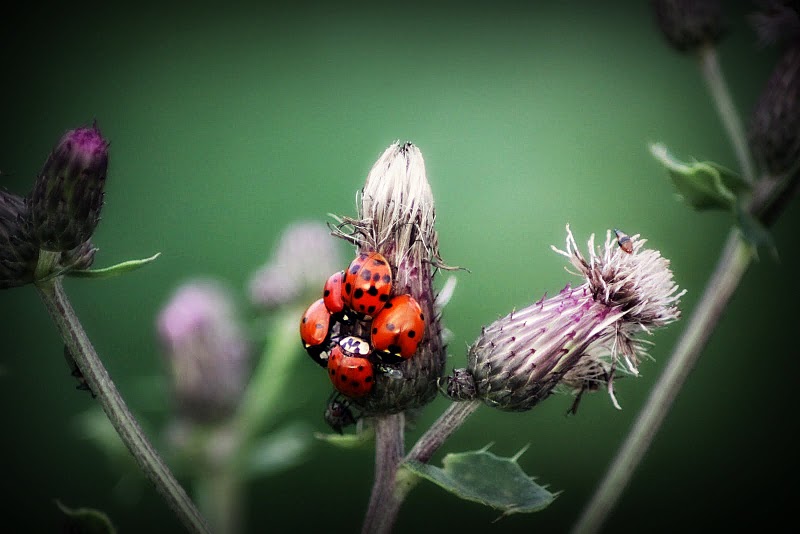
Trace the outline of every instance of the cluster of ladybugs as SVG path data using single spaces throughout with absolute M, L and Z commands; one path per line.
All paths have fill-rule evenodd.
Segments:
M 304 347 L 313 360 L 327 369 L 329 377 L 336 390 L 347 397 L 356 398 L 368 395 L 374 386 L 375 370 L 392 374 L 391 365 L 404 361 L 413 356 L 424 334 L 425 320 L 421 307 L 413 297 L 407 294 L 393 295 L 392 273 L 390 265 L 384 256 L 377 252 L 366 252 L 358 255 L 345 271 L 337 272 L 330 276 L 323 287 L 323 297 L 312 303 L 304 313 L 300 323 L 300 335 Z M 369 341 L 350 334 L 354 332 L 369 331 Z

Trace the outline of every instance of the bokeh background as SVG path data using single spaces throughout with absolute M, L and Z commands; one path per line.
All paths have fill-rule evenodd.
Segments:
M 157 441 L 167 415 L 151 406 L 167 403 L 153 318 L 178 283 L 197 275 L 215 276 L 233 287 L 244 311 L 248 276 L 268 257 L 286 223 L 301 219 L 329 220 L 327 213 L 355 215 L 354 196 L 377 157 L 394 140 L 415 142 L 423 153 L 436 200 L 441 252 L 447 262 L 465 267 L 444 320 L 453 333 L 448 368 L 464 365 L 466 349 L 484 324 L 574 280 L 549 245 L 563 245 L 567 222 L 581 242 L 614 226 L 644 236 L 671 261 L 677 282 L 688 291 L 681 308 L 691 315 L 730 226 L 728 215 L 693 213 L 676 201 L 665 173 L 647 152 L 648 142 L 664 141 L 678 157 L 708 159 L 736 168 L 736 162 L 693 59 L 675 54 L 657 33 L 647 2 L 530 2 L 347 5 L 193 4 L 189 7 L 84 2 L 52 8 L 29 4 L 2 20 L 0 186 L 26 194 L 49 151 L 65 130 L 96 121 L 112 144 L 106 207 L 95 238 L 97 267 L 162 252 L 156 264 L 133 274 L 102 281 L 67 280 L 66 288 L 118 387 Z M 719 531 L 791 520 L 795 506 L 798 357 L 797 229 L 800 211 L 795 203 L 773 229 L 781 260 L 764 257 L 750 269 L 652 447 L 605 528 L 609 532 Z M 129 500 L 118 499 L 121 469 L 77 431 L 76 418 L 94 402 L 75 387 L 62 358 L 60 341 L 33 287 L 0 293 L 0 404 L 3 408 L 1 522 L 12 531 L 51 532 L 60 524 L 54 500 L 106 510 L 121 532 L 179 532 L 181 527 L 147 483 Z M 497 511 L 455 498 L 428 483 L 419 484 L 401 511 L 396 532 L 563 532 L 574 523 L 663 368 L 685 321 L 654 335 L 653 361 L 642 364 L 642 378 L 618 381 L 619 412 L 602 392 L 584 398 L 577 417 L 565 416 L 572 398 L 557 395 L 527 414 L 505 414 L 482 407 L 439 453 L 481 448 L 491 441 L 493 452 L 510 455 L 529 444 L 520 466 L 561 495 L 545 512 L 497 519 Z M 301 465 L 249 485 L 246 512 L 249 531 L 358 531 L 371 487 L 372 448 L 342 450 L 317 441 Z M 759 45 L 746 17 L 751 4 L 739 2 L 727 12 L 728 32 L 719 53 L 736 105 L 746 119 L 778 54 Z M 283 401 L 290 416 L 325 432 L 321 412 L 330 389 L 326 377 L 306 358 L 290 378 L 293 393 Z M 437 398 L 407 435 L 411 444 L 448 404 Z

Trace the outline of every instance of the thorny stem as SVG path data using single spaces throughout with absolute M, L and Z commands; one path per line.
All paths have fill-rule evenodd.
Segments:
M 37 283 L 37 289 L 50 315 L 57 327 L 74 360 L 118 434 L 129 450 L 146 476 L 150 479 L 190 533 L 206 533 L 210 532 L 202 516 L 145 435 L 116 388 L 76 315 L 62 286 L 61 277 L 56 277 L 44 282 Z M 42 252 L 42 261 L 49 261 L 47 253 Z
M 419 439 L 406 457 L 404 461 L 417 461 L 423 463 L 427 463 L 433 455 L 450 436 L 455 433 L 471 414 L 475 412 L 482 402 L 477 400 L 461 402 L 453 402 L 429 429 Z
M 572 532 L 576 534 L 597 532 L 627 485 L 670 409 L 673 402 L 706 345 L 723 312 L 751 261 L 751 252 L 741 238 L 737 229 L 733 229 L 729 236 L 723 253 L 686 330 L 682 335 L 663 373 L 655 386 L 627 438 L 617 453 L 602 482 Z
M 385 534 L 391 532 L 404 495 L 400 495 L 396 490 L 396 485 L 398 470 L 404 454 L 404 413 L 380 416 L 375 419 L 375 469 L 374 482 L 368 507 L 362 527 L 362 534 Z
M 748 184 L 753 184 L 755 180 L 755 167 L 748 148 L 744 128 L 737 112 L 723 75 L 714 46 L 709 45 L 701 48 L 699 53 L 700 69 L 724 127 L 733 146 L 743 178 Z

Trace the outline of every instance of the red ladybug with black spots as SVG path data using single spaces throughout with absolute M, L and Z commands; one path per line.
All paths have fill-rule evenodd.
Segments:
M 395 363 L 410 358 L 416 351 L 423 337 L 425 328 L 425 319 L 421 308 L 417 301 L 410 295 L 399 295 L 389 300 L 373 320 L 371 331 L 371 342 L 374 350 L 382 353 L 381 358 Z
M 302 343 L 309 356 L 318 364 L 323 367 L 327 367 L 327 357 L 326 353 L 330 345 L 331 323 L 331 315 L 329 311 L 326 307 L 322 297 L 311 304 L 302 316 L 299 329 Z
M 342 291 L 342 300 L 345 306 L 367 318 L 374 317 L 384 306 L 389 299 L 392 289 L 392 274 L 390 265 L 384 256 L 377 252 L 366 252 L 358 255 L 351 263 L 344 275 Z
M 370 393 L 374 385 L 374 371 L 372 363 L 368 359 L 371 349 L 368 342 L 357 337 L 347 336 L 331 349 L 327 364 L 329 378 L 336 389 L 345 396 L 353 398 L 363 397 Z

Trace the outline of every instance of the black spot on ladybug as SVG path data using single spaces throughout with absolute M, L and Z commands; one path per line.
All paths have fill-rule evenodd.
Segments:
M 373 378 L 370 374 L 369 376 L 365 377 L 364 381 L 365 383 L 369 383 L 372 382 Z
M 366 281 L 370 281 L 372 277 L 372 273 L 371 271 L 367 269 L 363 269 L 360 276 Z
M 331 376 L 335 376 L 336 375 L 336 371 L 334 369 L 330 369 L 329 372 Z
M 381 277 L 380 273 L 376 272 L 372 277 L 372 279 L 374 282 L 378 282 L 381 278 Z
M 359 307 L 360 311 L 362 312 L 366 312 L 366 309 L 364 304 L 360 304 Z
M 371 285 L 369 289 L 367 290 L 367 294 L 373 297 L 378 295 L 378 291 L 375 285 Z
M 367 259 L 369 255 L 368 253 L 364 252 L 363 252 L 359 254 L 359 259 L 363 261 Z
M 383 294 L 379 296 L 379 300 L 384 303 L 388 301 L 389 299 L 389 295 L 387 294 Z
M 425 319 L 424 314 L 422 313 L 420 313 L 420 318 L 423 322 Z
M 385 309 L 389 309 L 393 307 L 393 303 L 389 302 L 388 301 L 385 305 Z
M 302 320 L 303 323 L 305 324 L 307 322 L 308 318 L 307 316 L 304 316 Z
M 324 290 L 323 295 L 325 297 L 329 296 L 330 294 L 330 290 L 326 290 L 328 289 Z
M 357 274 L 360 267 L 359 265 L 354 265 L 349 269 L 349 273 L 354 275 Z
M 390 332 L 395 330 L 396 326 L 392 323 L 387 323 L 385 327 Z
M 392 282 L 391 281 L 391 276 L 389 275 L 383 275 L 383 282 L 388 283 Z
M 356 380 L 357 381 L 353 381 L 350 383 L 354 386 L 352 387 L 358 388 L 359 384 L 360 385 L 358 381 Z
M 339 378 L 340 381 L 343 382 L 347 382 L 347 377 L 344 375 L 340 375 Z
M 379 266 L 386 265 L 386 262 L 383 260 L 376 258 L 373 260 L 374 265 Z
M 346 293 L 349 294 L 351 293 L 352 289 L 352 287 L 350 283 L 349 282 L 345 284 L 344 288 Z
M 364 366 L 362 365 L 360 365 L 357 367 L 358 371 L 362 372 L 364 370 Z
M 372 305 L 371 304 L 368 308 L 367 312 L 371 315 L 372 314 L 375 312 L 376 306 Z M 363 306 L 362 307 L 363 309 Z
M 360 299 L 363 297 L 364 293 L 363 289 L 359 288 L 358 290 L 357 288 L 353 294 L 353 298 L 356 299 Z
M 412 339 L 416 336 L 416 332 L 414 330 L 410 330 L 407 334 L 409 338 L 413 338 Z
M 379 331 L 378 330 L 375 326 L 372 330 L 372 333 L 375 334 Z

